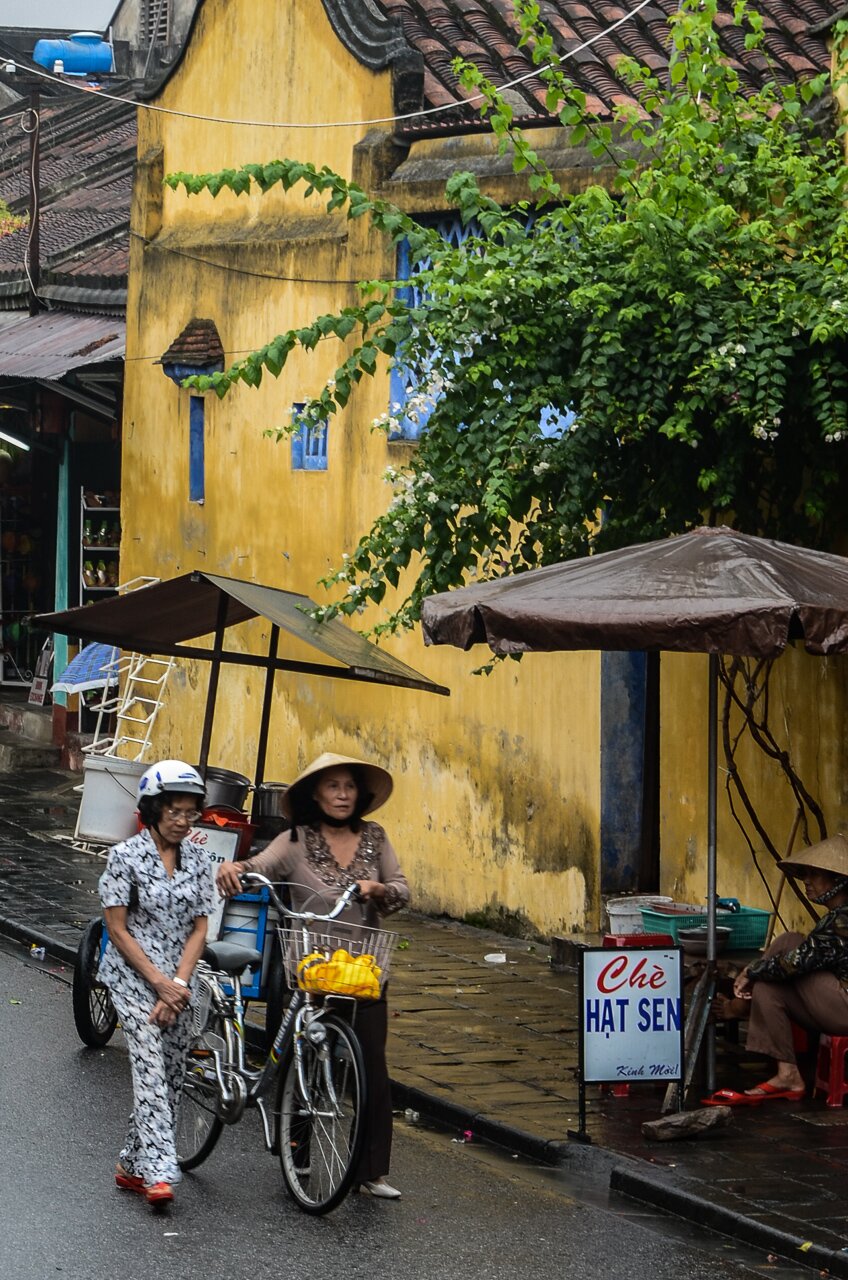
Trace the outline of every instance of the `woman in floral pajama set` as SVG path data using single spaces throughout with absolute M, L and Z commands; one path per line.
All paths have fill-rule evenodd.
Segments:
M 183 838 L 204 804 L 204 782 L 195 769 L 179 761 L 163 761 L 147 770 L 138 784 L 139 815 L 145 830 L 112 848 L 99 887 L 109 938 L 99 969 L 99 979 L 108 987 L 126 1038 L 131 1062 L 134 1104 L 127 1140 L 120 1154 L 115 1176 L 118 1187 L 142 1194 L 153 1207 L 173 1200 L 172 1185 L 181 1179 L 175 1152 L 174 1121 L 190 1034 L 190 978 L 206 944 L 207 918 L 215 902 L 211 863 L 205 849 Z

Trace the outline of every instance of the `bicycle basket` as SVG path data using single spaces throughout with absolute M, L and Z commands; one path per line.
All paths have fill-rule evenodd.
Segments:
M 343 995 L 362 1000 L 374 1000 L 379 998 L 388 976 L 392 955 L 398 936 L 395 932 L 344 923 L 335 923 L 329 927 L 304 927 L 287 923 L 278 927 L 286 976 L 290 986 L 314 993 Z

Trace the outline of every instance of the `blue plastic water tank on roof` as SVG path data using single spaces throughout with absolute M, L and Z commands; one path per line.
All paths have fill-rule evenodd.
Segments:
M 65 39 L 41 39 L 36 43 L 33 53 L 33 61 L 51 71 L 57 61 L 62 61 L 65 75 L 108 74 L 113 68 L 113 54 L 111 45 L 95 33 L 78 32 Z

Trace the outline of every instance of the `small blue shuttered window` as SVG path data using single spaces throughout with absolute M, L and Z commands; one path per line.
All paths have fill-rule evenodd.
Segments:
M 293 470 L 326 471 L 328 467 L 328 422 L 325 421 L 316 426 L 302 421 L 291 437 L 291 458 Z M 292 405 L 292 422 L 297 425 L 299 416 L 305 407 L 305 402 L 299 402 Z

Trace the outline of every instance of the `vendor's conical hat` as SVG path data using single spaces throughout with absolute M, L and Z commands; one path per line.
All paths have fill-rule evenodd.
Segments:
M 848 839 L 843 834 L 838 833 L 816 844 L 801 850 L 791 858 L 778 862 L 778 866 L 789 875 L 799 877 L 803 875 L 804 869 L 810 867 L 830 873 L 838 877 L 848 877 Z
M 355 766 L 364 777 L 366 786 L 372 797 L 361 816 L 375 811 L 385 803 L 393 790 L 393 781 L 390 773 L 381 767 L 365 761 L 332 753 L 323 753 L 303 770 L 288 788 L 281 803 L 281 807 L 286 817 L 293 821 L 296 809 L 300 809 L 310 794 L 316 780 L 316 775 L 327 769 L 340 766 Z

